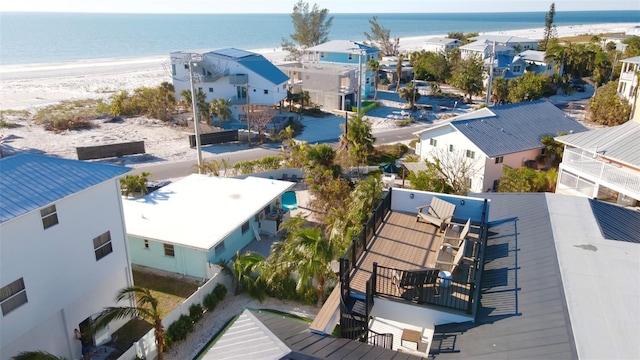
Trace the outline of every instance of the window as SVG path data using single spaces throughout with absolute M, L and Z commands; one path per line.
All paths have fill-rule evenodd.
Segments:
M 189 69 L 189 65 L 188 64 L 184 64 L 184 69 Z
M 348 54 L 348 58 L 349 60 L 353 60 L 353 54 Z
M 264 94 L 267 95 L 268 95 L 269 91 L 266 89 L 264 89 Z
M 496 157 L 495 160 L 495 164 L 499 164 L 503 163 L 503 156 L 498 156 L 500 157 Z
M 475 152 L 470 150 L 467 150 L 466 153 L 466 157 L 473 159 L 475 158 Z
M 455 149 L 453 144 L 449 145 L 449 152 L 453 152 Z
M 225 244 L 223 240 L 220 244 L 216 245 L 216 247 L 214 249 L 216 255 L 218 255 L 222 253 L 225 249 Z
M 176 74 L 176 65 L 174 64 L 171 65 L 172 71 L 172 75 L 175 76 Z
M 24 283 L 23 278 L 21 278 L 1 288 L 0 289 L 0 302 L 3 315 L 6 315 L 17 308 L 24 304 L 28 302 L 26 291 Z
M 467 179 L 466 180 L 466 184 L 468 188 L 472 188 L 472 180 L 473 179 L 469 178 Z
M 211 86 L 209 89 L 209 93 L 213 93 L 214 91 L 214 90 Z
M 110 231 L 108 231 L 103 234 L 93 239 L 93 243 L 95 252 L 96 261 L 100 260 L 100 259 L 109 254 L 113 252 L 111 242 Z
M 168 244 L 164 244 L 164 252 L 165 256 L 174 257 L 175 257 L 175 252 L 174 245 Z
M 325 56 L 325 52 L 320 52 L 320 58 L 324 58 Z
M 519 65 L 514 65 L 513 70 L 516 73 L 518 73 L 522 71 L 522 67 Z
M 245 234 L 249 229 L 249 223 L 248 221 L 243 224 L 241 230 L 242 228 L 242 234 Z
M 151 247 L 149 247 L 149 242 L 146 238 L 144 241 L 144 249 L 148 249 L 147 250 Z
M 437 140 L 432 138 L 430 140 L 430 145 L 435 147 L 436 145 L 437 147 Z
M 57 224 L 58 224 L 58 220 L 56 206 L 52 205 L 40 210 L 44 229 L 46 229 Z

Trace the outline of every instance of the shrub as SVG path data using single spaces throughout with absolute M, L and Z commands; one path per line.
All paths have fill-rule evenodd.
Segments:
M 219 302 L 223 299 L 227 292 L 226 286 L 222 284 L 218 284 L 211 293 L 206 296 L 203 302 L 204 307 L 209 311 L 213 311 Z
M 400 127 L 404 127 L 416 122 L 417 121 L 413 118 L 412 117 L 405 119 L 401 120 L 397 120 L 396 119 L 395 124 Z
M 203 308 L 201 304 L 197 303 L 196 304 L 192 304 L 189 308 L 189 315 L 193 322 L 194 323 L 196 323 L 202 319 L 203 315 Z
M 0 119 L 0 128 L 14 128 L 18 126 L 18 124 L 13 122 L 2 120 L 4 119 Z
M 166 335 L 171 339 L 171 343 L 182 340 L 186 339 L 187 335 L 194 330 L 194 325 L 192 320 L 190 316 L 182 314 L 178 320 L 170 325 L 167 330 Z

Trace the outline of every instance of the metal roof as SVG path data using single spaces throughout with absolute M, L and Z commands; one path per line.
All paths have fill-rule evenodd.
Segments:
M 73 194 L 101 183 L 122 176 L 131 170 L 130 168 L 112 165 L 30 154 L 19 154 L 0 159 L 0 223 L 4 222 L 51 204 Z
M 224 57 L 241 64 L 250 70 L 261 76 L 275 85 L 281 84 L 289 80 L 288 76 L 272 63 L 263 56 L 259 54 L 235 48 L 226 48 L 213 51 L 206 53 L 219 57 Z
M 442 37 L 434 37 L 432 38 L 426 39 L 424 43 L 427 44 L 431 44 L 444 45 L 459 42 L 461 41 L 459 39 Z
M 358 50 L 365 50 L 367 54 L 374 54 L 379 53 L 378 49 L 356 42 L 348 40 L 333 40 L 308 48 L 304 51 L 331 52 L 340 53 L 344 53 L 348 54 Z
M 485 40 L 479 40 L 460 47 L 461 50 L 484 51 L 487 47 L 491 47 L 493 50 L 493 46 L 492 42 Z M 496 44 L 495 49 L 496 52 L 502 52 L 509 51 L 513 50 L 512 47 L 498 44 Z
M 621 125 L 592 130 L 584 132 L 556 137 L 556 140 L 569 146 L 593 152 L 597 151 L 599 156 L 640 169 L 640 122 L 631 120 Z
M 631 242 L 640 244 L 640 211 L 631 211 L 620 206 L 599 201 L 593 199 L 589 199 L 591 209 L 600 228 L 602 234 L 605 239 L 612 240 Z
M 546 54 L 544 51 L 532 50 L 526 50 L 524 51 L 519 53 L 519 55 L 522 59 L 530 61 L 534 61 L 546 63 L 545 58 Z
M 291 316 L 287 316 L 266 310 L 253 310 L 245 309 L 241 314 L 208 351 L 201 359 L 321 359 L 333 360 L 384 359 L 409 360 L 423 358 L 370 345 L 362 342 L 311 333 L 309 329 L 309 323 Z
M 471 196 L 491 199 L 490 222 L 516 217 L 518 222 L 510 221 L 490 226 L 484 261 L 484 270 L 481 280 L 481 296 L 475 323 L 465 323 L 436 326 L 430 353 L 438 359 L 512 359 L 525 357 L 543 359 L 569 359 L 578 358 L 573 338 L 572 329 L 564 293 L 549 215 L 544 193 L 516 194 L 484 193 Z
M 489 42 L 495 41 L 501 43 L 510 43 L 533 42 L 537 42 L 537 40 L 527 38 L 508 35 L 481 35 L 470 39 L 476 41 L 491 41 Z
M 640 351 L 640 345 L 637 341 L 637 329 L 640 322 L 640 290 L 633 281 L 640 272 L 640 243 L 631 241 L 612 241 L 609 237 L 621 238 L 620 234 L 631 235 L 631 231 L 637 230 L 638 213 L 632 210 L 580 197 L 548 193 L 504 194 L 496 193 L 473 194 L 472 196 L 491 199 L 490 224 L 482 277 L 480 305 L 475 323 L 453 324 L 436 327 L 433 350 L 439 351 L 438 358 L 510 359 L 515 358 L 634 358 Z M 499 221 L 517 216 L 517 221 Z M 613 235 L 606 235 L 611 230 L 615 230 Z M 621 232 L 619 228 L 629 228 Z
M 486 116 L 469 119 L 473 113 L 469 114 L 465 119 L 454 120 L 450 124 L 465 136 L 490 158 L 523 151 L 542 148 L 541 137 L 547 135 L 554 136 L 560 132 L 571 133 L 582 132 L 588 130 L 545 99 L 535 101 L 497 106 L 480 110 L 484 116 L 489 112 L 494 116 Z
M 633 57 L 625 59 L 620 60 L 620 61 L 625 63 L 640 64 L 640 56 L 635 56 L 637 57 Z

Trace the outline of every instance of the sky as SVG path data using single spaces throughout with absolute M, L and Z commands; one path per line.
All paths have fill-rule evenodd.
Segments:
M 316 2 L 320 8 L 326 8 L 332 13 L 428 13 L 447 12 L 451 13 L 468 12 L 548 12 L 551 3 L 555 2 L 556 11 L 638 10 L 640 10 L 640 2 L 636 0 L 554 0 L 543 1 L 537 0 L 318 0 L 316 1 L 307 1 L 311 6 Z M 291 13 L 296 0 L 153 0 L 5 0 L 0 3 L 0 11 L 59 12 L 136 13 Z

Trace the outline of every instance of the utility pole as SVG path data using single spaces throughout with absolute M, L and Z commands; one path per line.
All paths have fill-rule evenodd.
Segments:
M 195 138 L 197 153 L 197 157 L 198 173 L 202 174 L 202 155 L 201 148 L 200 129 L 197 114 L 198 113 L 194 80 L 193 71 L 193 67 L 196 66 L 195 62 L 199 61 L 199 56 L 193 56 L 191 53 L 188 61 L 189 67 L 189 75 L 191 91 L 193 115 Z
M 357 109 L 357 113 L 359 117 L 361 114 L 361 96 L 362 88 L 361 84 L 362 80 L 362 58 L 364 49 L 359 49 L 359 74 L 358 78 Z
M 249 91 L 248 78 L 247 81 L 246 90 L 247 110 L 247 120 L 248 140 L 248 145 L 251 146 L 251 138 L 250 119 L 250 106 L 249 95 Z
M 489 71 L 489 76 L 487 89 L 486 102 L 486 106 L 489 107 L 491 103 L 491 92 L 493 76 L 493 70 L 495 54 L 495 47 L 496 45 L 494 40 L 493 42 L 491 56 L 490 66 Z

